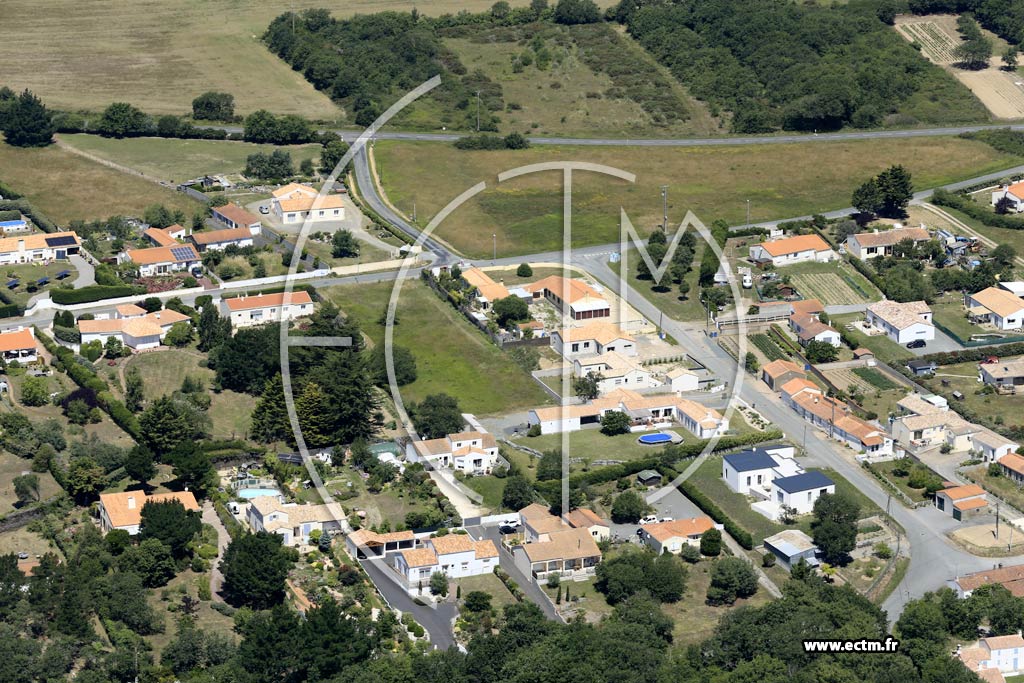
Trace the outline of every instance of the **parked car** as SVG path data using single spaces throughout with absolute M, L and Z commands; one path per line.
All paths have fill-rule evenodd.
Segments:
M 508 535 L 516 533 L 516 527 L 509 525 L 501 525 L 499 528 L 499 533 L 503 535 Z
M 999 362 L 999 356 L 988 356 L 978 363 L 982 365 L 991 364 L 995 364 Z
M 907 343 L 906 348 L 910 349 L 914 349 L 923 348 L 926 346 L 926 342 L 923 340 L 914 340 Z
M 259 213 L 265 215 L 269 214 L 271 212 L 270 211 L 269 207 L 264 205 L 259 207 Z
M 641 518 L 639 523 L 642 525 L 649 524 L 653 524 L 658 522 L 658 518 L 653 515 L 648 515 Z
M 674 521 L 674 518 L 670 516 L 664 516 L 666 517 L 661 517 L 659 521 L 662 522 L 669 522 Z

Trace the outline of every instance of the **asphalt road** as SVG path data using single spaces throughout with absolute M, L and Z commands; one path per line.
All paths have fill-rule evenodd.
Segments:
M 502 539 L 497 526 L 487 526 L 477 525 L 466 528 L 470 535 L 476 540 L 491 539 L 499 549 L 499 562 L 501 567 L 518 585 L 531 602 L 537 604 L 549 619 L 559 621 L 561 620 L 551 602 L 532 578 L 526 576 L 514 562 L 512 558 L 501 546 Z
M 452 629 L 453 620 L 457 615 L 457 609 L 453 603 L 445 602 L 435 607 L 417 605 L 405 590 L 388 575 L 392 570 L 386 566 L 382 559 L 358 560 L 377 588 L 391 607 L 405 613 L 411 613 L 413 617 L 429 633 L 431 643 L 438 649 L 445 650 L 455 645 Z

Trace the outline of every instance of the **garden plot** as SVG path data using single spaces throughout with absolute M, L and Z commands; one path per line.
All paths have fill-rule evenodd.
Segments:
M 791 275 L 791 282 L 805 298 L 817 298 L 826 306 L 832 305 L 869 302 L 870 298 L 853 287 L 849 281 L 840 273 L 830 272 L 828 273 L 814 273 Z
M 909 41 L 920 45 L 922 51 L 928 59 L 934 63 L 944 65 L 956 63 L 955 50 L 961 41 L 958 36 L 949 34 L 935 19 L 923 19 L 922 20 L 900 21 L 896 24 L 897 31 Z

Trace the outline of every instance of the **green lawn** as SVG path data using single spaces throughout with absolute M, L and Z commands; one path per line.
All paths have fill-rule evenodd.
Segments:
M 1024 489 L 1011 480 L 1004 476 L 995 477 L 989 476 L 987 472 L 987 466 L 983 465 L 969 470 L 966 472 L 971 480 L 976 482 L 984 488 L 992 492 L 1018 510 L 1024 510 Z
M 967 318 L 962 296 L 957 293 L 943 295 L 931 305 L 935 322 L 943 326 L 962 342 L 971 340 L 972 335 L 979 334 L 992 333 L 992 330 L 987 330 L 977 325 L 970 323 Z
M 180 607 L 182 598 L 186 593 L 195 599 L 198 595 L 198 583 L 202 581 L 209 583 L 209 573 L 198 574 L 186 569 L 173 578 L 166 587 L 150 591 L 147 600 L 166 625 L 165 632 L 146 637 L 145 640 L 153 647 L 155 660 L 159 661 L 159 655 L 177 633 L 176 621 L 180 612 L 169 609 L 170 606 Z M 208 632 L 217 632 L 237 639 L 233 631 L 233 619 L 213 609 L 209 601 L 200 601 L 194 616 L 194 622 L 196 627 Z M 163 595 L 166 590 L 168 598 L 164 600 Z M 213 600 L 220 600 L 216 595 Z
M 4 278 L 4 284 L 11 279 L 20 279 L 20 285 L 13 289 L 4 288 L 7 293 L 15 303 L 26 305 L 29 299 L 38 294 L 55 289 L 61 285 L 61 281 L 55 279 L 56 274 L 67 269 L 72 273 L 63 281 L 69 284 L 77 277 L 77 270 L 67 261 L 55 261 L 48 264 L 32 264 L 4 265 L 2 271 Z M 50 282 L 40 287 L 34 292 L 28 291 L 30 285 L 34 286 L 37 281 L 44 277 L 50 277 Z
M 500 478 L 490 475 L 482 476 L 469 477 L 463 482 L 470 488 L 480 494 L 483 498 L 483 504 L 487 507 L 496 512 L 500 511 L 503 491 L 507 478 Z
M 700 259 L 706 246 L 702 239 L 698 241 L 693 262 L 694 266 L 685 278 L 690 288 L 685 298 L 679 294 L 679 283 L 672 284 L 668 271 L 664 274 L 663 285 L 655 283 L 651 280 L 642 280 L 637 277 L 639 264 L 642 260 L 637 251 L 631 251 L 629 256 L 627 284 L 669 316 L 679 321 L 704 321 L 707 316 L 706 310 L 699 300 L 700 289 L 698 284 Z M 622 271 L 622 262 L 607 264 L 615 273 L 621 275 Z
M 418 280 L 403 284 L 398 305 L 398 323 L 394 329 L 394 344 L 410 349 L 416 358 L 418 377 L 416 381 L 402 388 L 403 401 L 420 401 L 430 394 L 447 393 L 458 399 L 463 410 L 481 415 L 501 414 L 549 403 L 551 399 L 528 374 L 516 365 L 481 332 L 475 329 L 462 315 Z M 345 313 L 355 317 L 375 345 L 383 343 L 384 327 L 378 324 L 391 295 L 391 283 L 337 286 L 321 289 L 320 293 L 340 306 Z
M 12 482 L 14 478 L 31 471 L 31 460 L 20 458 L 5 451 L 0 453 L 0 517 L 15 510 L 15 504 L 18 500 Z M 49 472 L 35 474 L 39 479 L 39 497 L 42 501 L 62 491 Z
M 379 526 L 386 521 L 392 530 L 404 524 L 406 514 L 415 511 L 424 511 L 435 506 L 434 502 L 412 498 L 392 485 L 377 493 L 367 491 L 365 483 L 353 470 L 346 469 L 341 471 L 340 475 L 327 480 L 325 484 L 332 493 L 336 495 L 347 515 L 358 509 L 368 513 L 362 525 L 366 527 Z M 353 497 L 344 496 L 350 491 L 354 491 L 357 495 Z
M 951 137 L 913 138 L 745 146 L 663 147 L 536 146 L 526 150 L 464 151 L 442 143 L 381 140 L 375 146 L 375 156 L 388 197 L 402 211 L 411 215 L 414 202 L 423 223 L 465 189 L 486 180 L 487 189 L 459 208 L 440 225 L 436 233 L 471 258 L 491 255 L 492 234 L 496 234 L 499 255 L 560 249 L 562 242 L 562 175 L 556 172 L 537 173 L 498 184 L 496 176 L 499 172 L 539 162 L 576 160 L 606 165 L 638 174 L 635 184 L 593 172 L 575 171 L 572 184 L 574 245 L 581 246 L 618 242 L 621 206 L 639 232 L 648 234 L 662 219 L 661 185 L 669 186 L 669 222 L 676 226 L 690 209 L 707 225 L 720 218 L 735 224 L 746 220 L 747 199 L 751 200 L 751 220 L 756 222 L 802 215 L 849 206 L 851 193 L 864 179 L 895 163 L 903 164 L 914 176 L 915 188 L 923 189 L 1018 165 L 1019 158 L 997 152 L 984 143 Z
M 896 461 L 869 463 L 869 468 L 882 474 L 900 490 L 910 498 L 913 502 L 921 502 L 929 498 L 924 488 L 917 489 L 909 486 L 907 476 L 898 476 L 893 473 Z
M 516 604 L 516 601 L 503 582 L 493 572 L 476 576 L 465 577 L 452 580 L 451 592 L 455 592 L 455 586 L 461 586 L 461 595 L 465 598 L 470 592 L 477 591 L 488 593 L 491 597 L 491 606 L 499 610 L 507 605 Z
M 579 611 L 584 612 L 587 619 L 598 619 L 612 613 L 612 607 L 608 605 L 603 594 L 596 590 L 594 586 L 594 579 L 579 582 L 573 581 L 565 581 L 560 586 L 563 596 L 567 587 L 570 592 L 571 599 L 576 602 L 572 605 Z M 540 586 L 550 598 L 555 601 L 559 588 L 550 588 L 544 583 Z M 556 609 L 565 609 L 570 603 L 563 600 L 562 605 L 556 605 Z
M 831 323 L 836 329 L 840 329 L 853 340 L 856 346 L 865 347 L 872 351 L 879 359 L 892 364 L 899 364 L 903 361 L 913 358 L 914 354 L 904 346 L 894 342 L 884 335 L 867 335 L 855 329 L 845 329 L 845 325 L 851 322 L 864 319 L 864 314 L 860 313 L 831 316 Z
M 568 433 L 570 458 L 580 458 L 585 462 L 571 465 L 571 471 L 580 471 L 594 460 L 613 460 L 630 461 L 657 456 L 661 451 L 662 447 L 643 445 L 637 441 L 639 433 L 624 434 L 609 436 L 602 434 L 600 429 L 590 428 Z M 516 440 L 523 445 L 543 452 L 551 450 L 561 450 L 563 434 L 548 434 L 536 437 L 521 437 Z M 670 428 L 689 442 L 696 441 L 695 437 L 683 427 Z
M 252 154 L 283 150 L 291 155 L 295 170 L 304 159 L 316 161 L 319 157 L 320 145 L 312 144 L 277 147 L 273 145 L 256 144 L 238 141 L 155 138 L 148 137 L 117 139 L 85 134 L 62 134 L 61 139 L 72 147 L 141 172 L 147 175 L 177 183 L 205 175 L 241 173 L 246 165 L 246 158 Z

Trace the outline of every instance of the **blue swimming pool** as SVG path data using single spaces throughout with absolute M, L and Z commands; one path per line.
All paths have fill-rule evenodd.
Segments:
M 654 445 L 667 443 L 671 441 L 672 439 L 671 435 L 663 433 L 655 433 L 653 434 L 647 434 L 639 437 L 637 442 L 647 445 Z
M 236 492 L 239 497 L 246 499 L 250 499 L 263 496 L 278 496 L 282 494 L 279 490 L 271 488 L 246 488 L 244 489 L 240 489 Z

